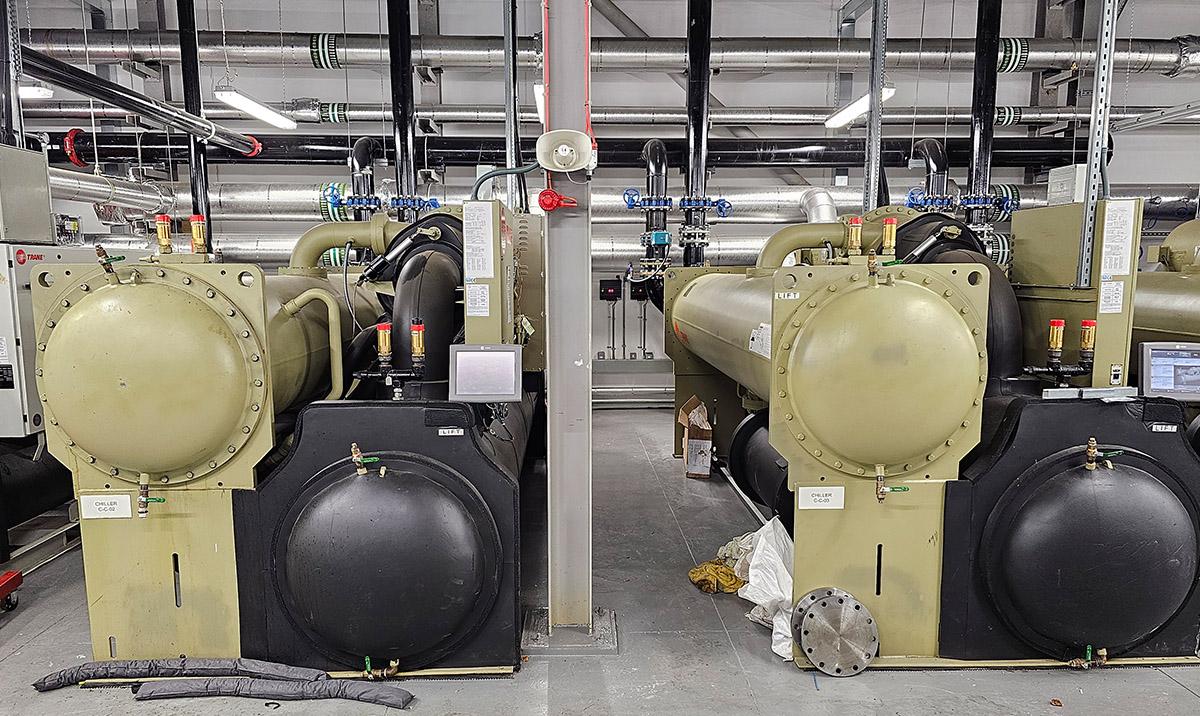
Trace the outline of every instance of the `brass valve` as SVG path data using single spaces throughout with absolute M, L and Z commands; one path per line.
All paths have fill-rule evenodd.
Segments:
M 195 254 L 207 254 L 207 237 L 206 222 L 204 216 L 199 214 L 190 216 L 192 251 Z
M 363 455 L 359 447 L 355 441 L 351 445 L 351 459 L 356 469 L 356 473 L 359 475 L 365 475 L 369 472 L 366 467 Z
M 881 253 L 886 256 L 894 256 L 896 252 L 897 219 L 894 217 L 888 217 L 883 220 L 883 228 L 881 249 Z
M 1048 362 L 1052 365 L 1061 365 L 1065 323 L 1064 319 L 1051 319 L 1049 323 L 1048 344 Z
M 1079 360 L 1081 364 L 1093 364 L 1095 356 L 1095 342 L 1097 326 L 1096 320 L 1088 319 L 1084 319 L 1081 323 Z
M 1095 470 L 1097 466 L 1098 447 L 1098 443 L 1095 437 L 1089 437 L 1086 449 L 1086 453 L 1085 468 L 1089 470 Z
M 379 359 L 381 365 L 390 365 L 392 356 L 392 325 L 389 321 L 388 323 L 381 323 L 377 325 L 377 351 Z
M 846 239 L 846 248 L 849 255 L 856 256 L 862 254 L 862 219 L 859 217 L 850 217 L 847 222 Z
M 413 318 L 411 324 L 410 330 L 411 340 L 411 355 L 413 372 L 419 377 L 423 376 L 425 364 L 425 326 L 423 322 L 420 318 Z
M 155 216 L 155 221 L 157 240 L 160 254 L 171 254 L 173 250 L 171 239 L 171 217 L 167 214 L 159 214 Z

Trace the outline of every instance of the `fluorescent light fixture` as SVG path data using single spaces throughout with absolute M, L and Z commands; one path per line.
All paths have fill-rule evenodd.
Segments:
M 295 130 L 298 124 L 292 119 L 239 91 L 230 84 L 218 84 L 214 90 L 214 96 L 220 101 L 238 110 L 278 128 L 289 130 Z
M 53 97 L 54 93 L 53 88 L 44 84 L 39 82 L 34 84 L 20 85 L 18 90 L 19 98 L 26 100 L 47 100 Z
M 536 113 L 540 123 L 544 128 L 546 125 L 546 109 L 545 86 L 540 83 L 533 84 Z
M 832 129 L 843 128 L 869 112 L 871 98 L 869 93 L 860 97 L 827 118 L 824 123 L 827 128 Z M 890 85 L 885 85 L 882 89 L 882 100 L 886 101 L 895 95 L 896 89 Z

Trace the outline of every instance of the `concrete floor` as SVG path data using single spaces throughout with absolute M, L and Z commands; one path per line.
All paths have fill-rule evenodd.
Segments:
M 417 695 L 412 712 L 430 714 L 585 714 L 746 713 L 777 714 L 1050 714 L 1143 713 L 1158 716 L 1200 713 L 1200 668 L 1131 668 L 1089 672 L 1047 671 L 868 672 L 850 679 L 834 679 L 800 671 L 769 653 L 769 632 L 744 618 L 749 605 L 734 596 L 707 596 L 687 581 L 686 572 L 695 562 L 712 557 L 723 542 L 755 526 L 724 482 L 685 480 L 670 451 L 672 414 L 661 411 L 597 411 L 595 419 L 594 603 L 618 612 L 621 655 L 530 660 L 514 678 L 487 680 L 416 680 L 405 685 Z M 127 690 L 65 690 L 39 695 L 28 685 L 41 675 L 88 659 L 87 619 L 80 558 L 77 552 L 35 573 L 22 591 L 19 610 L 0 616 L 0 714 L 376 714 L 387 710 L 348 702 L 284 703 L 275 710 L 251 699 L 215 699 L 138 704 Z M 526 602 L 536 603 L 544 592 L 544 577 L 529 580 Z M 535 560 L 543 545 L 537 538 L 526 539 L 526 554 Z M 544 527 L 529 516 L 526 527 Z

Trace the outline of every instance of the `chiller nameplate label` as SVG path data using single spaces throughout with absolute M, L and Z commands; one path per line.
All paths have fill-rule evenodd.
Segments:
M 129 494 L 84 494 L 79 497 L 80 519 L 123 519 L 132 517 L 132 500 Z
M 834 487 L 799 487 L 797 493 L 797 508 L 801 510 L 828 509 L 834 509 L 839 510 L 844 509 L 845 497 L 845 488 L 840 486 Z

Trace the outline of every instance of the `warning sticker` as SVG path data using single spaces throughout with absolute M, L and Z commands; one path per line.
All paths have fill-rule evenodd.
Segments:
M 1134 234 L 1134 221 L 1136 214 L 1136 201 L 1130 200 L 1113 201 L 1106 201 L 1105 208 L 1101 265 L 1100 274 L 1107 276 L 1121 276 L 1130 274 Z
M 468 282 L 478 279 L 491 279 L 495 277 L 495 263 L 493 239 L 493 208 L 490 202 L 467 202 L 463 204 L 464 276 Z
M 769 323 L 760 323 L 757 328 L 752 330 L 749 339 L 748 350 L 769 359 L 771 358 L 772 328 Z
M 1121 281 L 1102 281 L 1100 289 L 1099 311 L 1101 314 L 1122 312 L 1124 304 L 1124 283 Z
M 490 287 L 486 284 L 475 284 L 469 283 L 465 285 L 466 313 L 467 316 L 480 317 L 486 317 L 490 315 Z
M 0 336 L 0 361 L 9 361 L 9 354 L 7 341 L 7 337 L 3 336 Z

